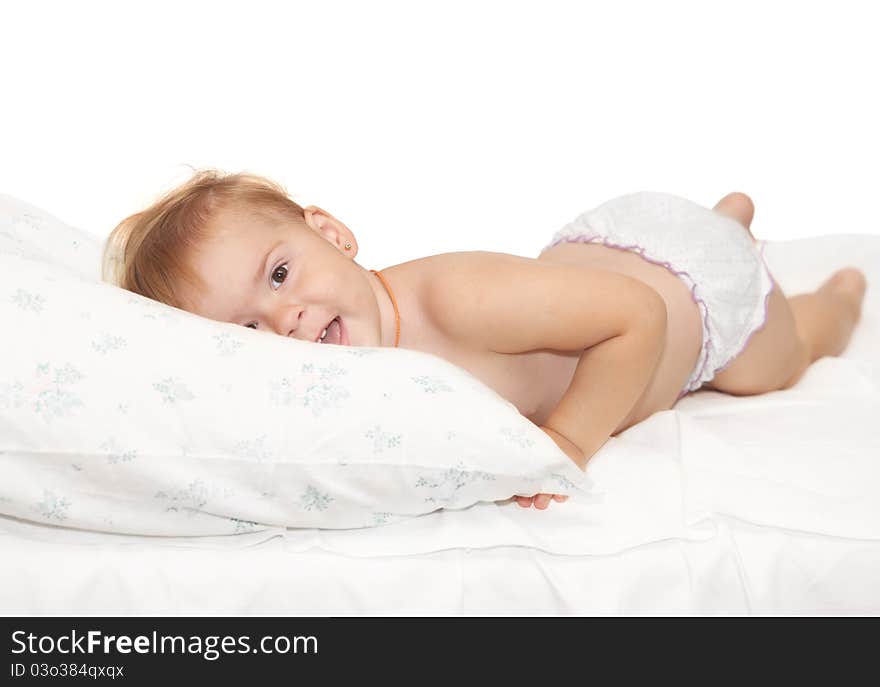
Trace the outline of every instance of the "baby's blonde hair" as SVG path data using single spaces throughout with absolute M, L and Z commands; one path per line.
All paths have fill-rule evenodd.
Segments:
M 205 284 L 190 264 L 189 259 L 200 244 L 212 235 L 210 221 L 223 209 L 245 209 L 268 220 L 287 219 L 304 223 L 304 209 L 291 199 L 282 185 L 265 177 L 245 172 L 228 174 L 216 169 L 197 170 L 189 180 L 166 193 L 146 209 L 127 217 L 114 228 L 105 242 L 102 259 L 102 279 L 122 288 L 181 309 L 191 309 L 179 286 L 185 283 L 197 290 L 204 290 Z

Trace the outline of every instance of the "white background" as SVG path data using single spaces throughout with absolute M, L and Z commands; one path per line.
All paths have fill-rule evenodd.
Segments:
M 879 234 L 878 27 L 869 2 L 567 2 L 539 1 L 343 2 L 37 2 L 5 3 L 1 16 L 0 190 L 40 206 L 70 224 L 104 238 L 117 222 L 192 174 L 189 166 L 254 172 L 277 179 L 300 204 L 316 203 L 346 223 L 359 238 L 359 264 L 376 269 L 425 255 L 456 250 L 491 250 L 535 257 L 554 231 L 579 213 L 619 194 L 640 190 L 666 190 L 710 207 L 728 191 L 746 191 L 756 203 L 753 233 L 769 241 L 841 233 Z

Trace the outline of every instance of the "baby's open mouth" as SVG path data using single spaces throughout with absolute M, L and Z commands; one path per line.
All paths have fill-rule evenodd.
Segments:
M 322 332 L 316 341 L 319 343 L 323 343 L 339 345 L 342 343 L 342 327 L 339 315 L 332 320 Z

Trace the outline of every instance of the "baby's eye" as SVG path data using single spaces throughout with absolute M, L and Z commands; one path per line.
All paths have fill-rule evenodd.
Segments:
M 282 275 L 277 278 L 278 281 L 283 282 L 286 278 L 288 272 L 287 263 L 282 263 L 284 264 L 278 266 L 273 272 L 270 279 L 273 283 L 276 281 L 276 275 Z
M 276 281 L 283 283 L 288 273 L 287 263 L 284 263 L 275 268 L 270 277 L 270 281 L 274 284 Z M 257 329 L 256 323 L 249 323 L 243 326 L 254 329 Z M 276 289 L 280 287 L 280 283 L 276 288 Z

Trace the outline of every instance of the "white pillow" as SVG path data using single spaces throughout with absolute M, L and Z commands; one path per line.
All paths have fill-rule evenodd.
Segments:
M 0 254 L 11 254 L 51 263 L 86 279 L 100 280 L 102 244 L 94 236 L 80 229 L 67 225 L 45 211 L 15 197 L 0 193 Z
M 589 485 L 585 476 L 546 434 L 519 413 L 516 407 L 466 371 L 437 356 L 402 349 L 326 347 L 207 319 L 133 294 L 99 279 L 100 242 L 24 202 L 0 195 L 0 317 L 4 323 L 0 357 L 0 514 L 56 525 L 130 534 L 187 536 L 225 534 L 268 527 L 349 528 L 383 524 L 445 508 L 461 509 L 478 502 L 540 492 L 570 494 Z

